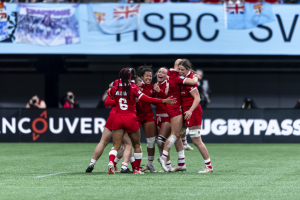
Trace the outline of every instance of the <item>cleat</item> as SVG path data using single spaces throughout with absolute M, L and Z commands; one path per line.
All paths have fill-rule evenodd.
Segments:
M 182 146 L 184 146 L 184 150 L 187 151 L 193 151 L 193 148 L 187 143 Z
M 87 170 L 86 168 L 86 173 L 91 173 L 93 171 L 94 167 L 93 163 L 92 165 L 88 166 Z
M 159 171 L 157 172 L 159 173 L 166 173 L 163 169 Z
M 114 164 L 111 160 L 108 165 L 108 174 L 114 174 L 115 173 L 114 168 Z
M 209 173 L 213 172 L 213 169 L 208 168 L 210 167 L 206 167 L 204 168 L 200 171 L 197 173 Z
M 120 173 L 134 173 L 131 171 L 127 168 L 125 169 L 121 168 Z
M 173 172 L 182 171 L 186 171 L 187 167 L 186 169 L 186 165 L 182 166 L 178 166 L 178 164 L 174 169 L 173 167 Z
M 144 171 L 148 170 L 152 173 L 156 173 L 157 171 L 155 169 L 153 165 L 151 165 L 147 164 L 146 167 L 142 168 L 140 171 L 144 172 Z
M 166 164 L 166 160 L 165 160 L 160 157 L 159 156 L 158 161 L 161 165 L 162 169 L 166 172 L 168 172 L 169 171 L 167 165 Z
M 135 171 L 132 173 L 137 174 L 143 174 L 145 173 L 137 170 L 133 170 Z
M 171 166 L 167 166 L 169 170 L 169 172 L 174 172 L 174 168 Z

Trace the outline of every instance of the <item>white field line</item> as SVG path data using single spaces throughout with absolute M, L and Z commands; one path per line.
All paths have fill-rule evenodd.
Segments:
M 49 176 L 58 175 L 58 174 L 67 173 L 65 172 L 59 172 L 57 173 L 50 174 L 46 175 L 38 176 L 35 178 L 41 178 Z

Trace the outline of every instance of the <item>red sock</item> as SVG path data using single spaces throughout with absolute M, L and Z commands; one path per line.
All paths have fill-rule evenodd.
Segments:
M 113 150 L 112 149 L 109 153 L 109 161 L 113 162 L 113 164 L 116 157 L 117 153 L 117 151 Z
M 139 172 L 141 161 L 143 159 L 135 159 L 135 170 L 138 170 Z
M 136 163 L 136 161 L 134 161 L 131 163 L 132 169 L 135 169 Z
M 139 171 L 142 158 L 142 153 L 136 153 L 134 154 L 135 160 L 135 169 Z

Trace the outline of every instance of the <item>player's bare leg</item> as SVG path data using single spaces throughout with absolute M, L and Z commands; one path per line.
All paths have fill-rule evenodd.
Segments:
M 133 148 L 134 148 L 135 167 L 134 174 L 143 174 L 143 172 L 139 171 L 140 167 L 140 165 L 142 158 L 142 151 L 140 143 L 141 136 L 140 133 L 140 128 L 139 130 L 128 134 L 131 140 Z
M 184 148 L 185 151 L 193 151 L 193 148 L 187 143 L 186 128 L 182 128 L 181 132 L 182 134 L 181 133 L 181 138 Z
M 132 152 L 132 143 L 127 133 L 125 133 L 123 139 L 124 148 L 123 159 L 122 166 L 120 172 L 123 173 L 132 173 L 128 168 L 128 163 L 129 163 Z
M 204 159 L 205 167 L 204 169 L 198 172 L 199 173 L 206 173 L 213 172 L 213 168 L 211 165 L 210 157 L 209 156 L 208 151 L 205 145 L 202 141 L 201 134 L 200 135 L 201 126 L 194 126 L 189 128 L 190 130 L 190 135 L 193 142 L 196 147 L 197 147 L 203 158 Z
M 171 134 L 168 138 L 165 143 L 164 148 L 162 155 L 159 159 L 159 161 L 162 167 L 165 171 L 168 171 L 167 164 L 166 166 L 167 160 L 167 158 L 169 154 L 169 151 L 174 144 L 180 136 L 180 132 L 182 127 L 183 118 L 182 115 L 179 115 L 170 119 L 171 125 Z
M 122 129 L 120 130 L 114 130 L 112 131 L 113 139 L 113 147 L 109 153 L 109 157 L 108 172 L 109 174 L 113 174 L 115 173 L 114 168 L 114 161 L 117 155 L 117 150 L 119 150 L 122 144 L 124 135 L 124 130 Z
M 165 142 L 168 137 L 170 134 L 171 129 L 170 124 L 170 122 L 165 122 L 161 124 L 161 128 L 157 127 L 158 131 L 158 134 L 157 145 L 159 149 L 160 156 L 161 156 L 164 148 Z M 173 170 L 170 159 L 170 155 L 168 155 L 167 159 L 167 163 L 166 163 L 169 170 L 169 171 L 173 171 Z M 158 172 L 164 172 L 166 171 L 162 170 Z
M 112 136 L 112 131 L 111 131 L 107 128 L 105 126 L 100 141 L 96 147 L 94 151 L 94 153 L 89 166 L 86 170 L 87 174 L 88 173 L 92 172 L 96 163 L 96 162 L 101 156 L 104 150 L 104 149 L 108 144 Z
M 142 126 L 145 133 L 146 138 L 147 142 L 148 161 L 148 162 L 146 166 L 147 169 L 151 171 L 149 172 L 156 172 L 156 171 L 153 166 L 153 162 L 155 153 L 155 143 L 157 131 L 156 129 L 156 125 L 154 121 L 153 122 L 145 123 Z

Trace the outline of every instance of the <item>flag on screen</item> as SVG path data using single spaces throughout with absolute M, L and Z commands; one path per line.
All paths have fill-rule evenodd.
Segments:
M 140 4 L 117 4 L 119 5 L 113 4 L 92 4 L 94 5 L 90 5 L 90 12 L 94 12 L 94 19 L 90 19 L 93 21 L 96 20 L 97 23 L 96 23 L 91 22 L 92 25 L 98 24 L 97 25 L 103 33 L 110 34 L 118 34 L 132 31 L 137 30 L 139 29 L 140 11 Z M 93 27 L 89 29 L 95 29 Z
M 76 17 L 75 16 L 75 7 L 46 8 L 44 7 L 36 7 L 24 5 L 20 5 L 20 9 L 18 15 L 18 19 L 16 35 L 16 42 L 18 43 L 35 44 L 33 45 L 52 46 L 65 45 L 78 43 L 80 42 L 79 31 L 79 25 Z
M 9 36 L 8 37 L 7 22 L 7 18 L 6 7 L 5 2 L 1 2 L 0 5 L 0 41 L 7 39 Z
M 228 29 L 247 29 L 256 27 L 259 25 L 267 23 L 272 22 L 275 20 L 272 10 L 272 6 L 268 3 L 263 2 L 261 3 L 224 3 L 224 7 L 225 13 L 224 11 L 225 19 L 225 27 Z

